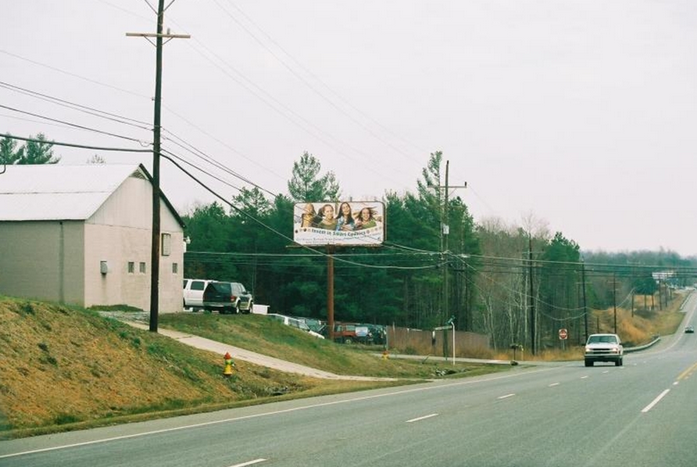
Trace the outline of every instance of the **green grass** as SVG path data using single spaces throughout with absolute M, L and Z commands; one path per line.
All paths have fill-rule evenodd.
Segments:
M 441 377 L 436 373 L 440 370 L 452 370 L 453 364 L 432 360 L 420 360 L 383 359 L 375 355 L 381 353 L 381 348 L 338 344 L 318 338 L 260 315 L 230 315 L 187 313 L 160 315 L 159 321 L 160 325 L 167 328 L 189 333 L 266 355 L 337 374 L 378 377 L 427 379 Z M 448 377 L 469 376 L 503 370 L 509 368 L 493 365 L 458 363 Z

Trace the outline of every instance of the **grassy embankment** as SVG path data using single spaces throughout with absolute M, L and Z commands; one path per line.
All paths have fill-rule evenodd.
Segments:
M 40 302 L 0 297 L 0 437 L 15 437 L 69 430 L 262 403 L 284 399 L 352 391 L 404 383 L 321 380 L 280 372 L 241 361 L 236 362 L 236 373 L 230 378 L 223 377 L 223 356 L 196 349 L 161 335 L 140 330 L 92 311 Z M 161 315 L 161 326 L 172 326 L 174 322 L 188 323 L 190 330 L 259 352 L 338 373 L 416 379 L 433 378 L 438 364 L 382 359 L 358 350 L 320 340 L 260 316 L 226 316 L 183 313 L 172 317 Z M 458 365 L 456 376 L 480 374 L 500 369 L 479 365 Z

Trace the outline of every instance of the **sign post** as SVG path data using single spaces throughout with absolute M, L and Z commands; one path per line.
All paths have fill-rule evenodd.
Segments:
M 565 349 L 565 344 L 568 337 L 568 332 L 566 328 L 560 328 L 558 332 L 559 338 L 562 342 L 562 349 Z

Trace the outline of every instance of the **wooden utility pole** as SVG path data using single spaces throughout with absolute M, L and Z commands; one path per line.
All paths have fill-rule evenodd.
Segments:
M 160 200 L 161 196 L 160 183 L 161 130 L 161 101 L 162 79 L 162 55 L 163 39 L 182 38 L 189 38 L 189 35 L 183 35 L 163 34 L 164 13 L 171 3 L 165 8 L 163 0 L 159 0 L 157 15 L 157 30 L 156 34 L 148 33 L 125 33 L 129 37 L 143 37 L 149 40 L 155 37 L 156 55 L 156 78 L 155 82 L 153 144 L 152 191 L 152 227 L 151 250 L 151 286 L 149 331 L 158 332 L 159 297 L 160 245 Z
M 449 189 L 467 188 L 467 184 L 465 181 L 464 185 L 449 185 L 449 160 L 446 161 L 445 181 L 445 185 L 431 186 L 431 187 L 439 190 L 443 190 L 443 197 L 444 203 L 441 210 L 441 256 L 443 264 L 443 305 L 442 322 L 447 321 L 449 312 L 448 301 L 448 271 L 446 258 L 448 254 L 449 216 Z
M 585 336 L 583 342 L 587 340 L 589 334 L 588 323 L 588 313 L 586 293 L 586 286 L 585 267 L 585 263 L 582 263 L 582 290 L 583 306 L 584 316 Z
M 532 236 L 530 234 L 529 239 L 529 249 L 528 254 L 529 266 L 529 291 L 530 323 L 531 351 L 532 355 L 536 355 L 536 334 L 535 311 L 534 301 L 533 274 Z
M 449 190 L 452 188 L 466 188 L 468 183 L 460 186 L 449 186 L 449 160 L 446 161 L 445 181 L 445 185 L 431 186 L 439 190 L 444 190 L 443 195 L 444 203 L 441 212 L 441 261 L 443 265 L 443 298 L 441 322 L 445 323 L 449 318 L 448 273 L 448 257 L 449 213 Z M 443 348 L 444 356 L 447 357 L 448 351 L 447 346 L 446 331 L 444 331 Z
M 617 319 L 616 288 L 616 272 L 613 272 L 613 298 L 614 320 L 614 333 L 617 334 Z

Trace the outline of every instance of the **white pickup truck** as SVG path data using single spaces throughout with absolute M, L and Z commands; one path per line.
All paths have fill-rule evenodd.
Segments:
M 183 305 L 185 310 L 190 309 L 195 312 L 203 308 L 203 293 L 210 280 L 198 279 L 184 279 L 183 284 Z

